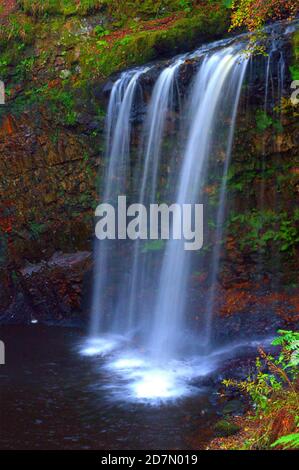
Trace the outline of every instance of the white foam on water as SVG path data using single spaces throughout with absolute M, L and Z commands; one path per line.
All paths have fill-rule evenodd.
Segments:
M 89 339 L 80 347 L 80 354 L 84 356 L 95 356 L 104 357 L 105 361 L 99 364 L 100 369 L 109 373 L 109 384 L 102 385 L 107 391 L 109 398 L 113 401 L 137 403 L 141 403 L 153 406 L 158 406 L 168 403 L 173 403 L 181 399 L 200 393 L 200 380 L 196 385 L 196 380 L 209 375 L 213 372 L 227 359 L 238 356 L 237 352 L 244 348 L 257 349 L 259 345 L 268 346 L 271 342 L 271 338 L 248 341 L 242 341 L 215 349 L 206 355 L 199 355 L 180 360 L 173 360 L 165 362 L 154 360 L 145 352 L 141 352 L 131 346 L 127 338 L 115 335 Z
M 96 338 L 90 338 L 80 347 L 80 351 L 81 355 L 86 356 L 104 356 L 116 349 L 120 343 L 119 338 L 113 337 L 98 337 Z
M 184 362 L 180 363 L 164 365 L 159 365 L 138 357 L 134 357 L 134 353 L 131 353 L 131 357 L 121 356 L 107 363 L 106 368 L 115 374 L 116 379 L 114 383 L 113 397 L 117 399 L 142 402 L 154 405 L 170 400 L 175 400 L 181 397 L 189 395 L 195 391 L 188 383 L 190 376 L 190 369 Z

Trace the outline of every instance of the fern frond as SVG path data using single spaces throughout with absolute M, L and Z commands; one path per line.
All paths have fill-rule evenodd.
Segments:
M 299 433 L 294 433 L 292 434 L 291 434 L 281 437 L 272 444 L 271 443 L 271 447 L 283 446 L 283 449 L 299 449 Z

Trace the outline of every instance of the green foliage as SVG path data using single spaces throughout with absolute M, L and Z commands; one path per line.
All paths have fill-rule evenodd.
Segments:
M 102 37 L 106 36 L 110 34 L 110 31 L 105 28 L 105 27 L 101 25 L 97 25 L 94 29 L 94 32 L 97 37 Z
M 108 45 L 107 41 L 103 40 L 98 40 L 96 44 L 97 44 L 97 46 L 99 49 L 106 48 Z
M 48 101 L 51 111 L 55 114 L 60 114 L 62 118 L 64 123 L 68 125 L 73 125 L 75 122 L 77 117 L 77 113 L 74 108 L 74 99 L 73 94 L 69 91 L 63 89 L 57 88 L 51 89 L 46 89 L 44 94 L 43 99 Z
M 275 392 L 279 392 L 285 388 L 295 392 L 295 382 L 299 377 L 298 361 L 299 349 L 299 333 L 290 331 L 278 330 L 279 336 L 271 343 L 276 346 L 280 346 L 280 351 L 278 357 L 274 357 L 260 349 L 260 356 L 256 360 L 256 372 L 251 375 L 245 381 L 223 380 L 225 386 L 238 388 L 241 392 L 249 395 L 255 406 L 257 412 L 266 411 L 271 403 L 270 399 Z
M 257 109 L 255 119 L 256 117 L 256 124 L 257 130 L 261 133 L 265 131 L 267 129 L 271 127 L 279 133 L 283 132 L 283 128 L 281 122 L 278 120 L 273 120 L 273 118 L 267 114 L 264 110 L 258 110 Z
M 299 68 L 298 64 L 299 54 L 299 33 L 298 31 L 294 34 L 293 45 L 293 63 L 290 67 L 290 69 L 291 75 L 293 80 L 299 80 Z
M 245 51 L 247 55 L 254 54 L 259 54 L 266 55 L 264 45 L 260 43 L 264 38 L 263 28 L 268 21 L 280 20 L 290 18 L 295 18 L 298 9 L 292 0 L 233 0 L 232 2 L 224 0 L 232 8 L 231 25 L 230 30 L 238 28 L 245 28 L 253 33 L 251 36 L 247 50 Z
M 118 40 L 102 54 L 96 56 L 90 52 L 90 48 L 86 49 L 85 60 L 85 69 L 90 76 L 90 67 L 96 67 L 97 71 L 102 75 L 107 76 L 130 65 L 136 65 L 145 63 L 159 57 L 174 55 L 174 54 L 193 47 L 201 40 L 223 33 L 227 27 L 228 17 L 220 11 L 213 15 L 199 14 L 190 18 L 180 19 L 172 26 L 165 30 L 144 31 L 126 35 L 126 36 Z
M 190 12 L 192 9 L 192 2 L 189 0 L 180 0 L 179 2 L 179 6 L 183 11 Z
M 224 419 L 223 419 L 219 421 L 218 421 L 215 426 L 214 428 L 218 435 L 225 437 L 233 435 L 237 433 L 240 429 L 240 427 Z
M 10 14 L 8 20 L 4 25 L 0 25 L 0 43 L 5 45 L 10 41 L 20 41 L 21 43 L 30 44 L 34 41 L 34 27 L 33 23 L 31 19 L 21 15 L 15 14 Z
M 140 17 L 143 19 L 150 19 L 162 17 L 177 11 L 183 11 L 187 13 L 191 12 L 196 6 L 196 1 L 192 0 L 119 0 L 117 1 L 103 0 L 19 0 L 20 5 L 26 13 L 36 16 L 53 15 L 72 15 L 76 14 L 83 15 L 90 14 L 96 11 L 106 9 L 116 20 L 118 26 L 123 25 L 129 18 Z M 215 1 L 208 0 L 207 3 L 210 4 L 221 3 L 223 0 Z
M 29 226 L 29 229 L 31 236 L 32 239 L 37 240 L 45 230 L 45 226 L 46 225 L 35 222 L 31 222 Z
M 299 342 L 299 332 L 279 330 L 278 335 L 271 344 L 280 348 L 275 357 L 259 349 L 260 355 L 256 360 L 256 368 L 246 380 L 239 381 L 235 380 L 223 380 L 225 386 L 237 389 L 241 394 L 249 396 L 255 410 L 255 416 L 247 415 L 244 426 L 248 423 L 247 436 L 241 449 L 267 449 L 279 446 L 284 449 L 298 448 L 299 442 L 299 411 L 298 388 L 299 371 L 298 366 Z M 288 435 L 283 437 L 283 432 Z
M 35 16 L 54 15 L 71 15 L 75 14 L 84 15 L 91 13 L 104 7 L 107 2 L 104 0 L 55 0 L 20 0 L 19 2 L 24 11 Z
M 121 0 L 118 2 L 107 2 L 107 6 L 112 15 L 123 23 L 129 18 L 139 17 L 146 20 L 166 16 L 177 11 L 183 11 L 187 13 L 191 12 L 196 4 L 197 3 L 193 0 L 125 0 Z
M 278 251 L 283 252 L 287 252 L 291 254 L 299 242 L 299 233 L 297 224 L 296 209 L 292 218 L 285 212 L 277 212 L 270 210 L 260 211 L 255 210 L 245 213 L 232 215 L 229 222 L 231 232 L 239 234 L 238 242 L 242 251 L 247 248 L 253 251 L 265 251 L 269 245 L 274 243 Z
M 255 375 L 249 376 L 247 380 L 238 382 L 231 380 L 224 380 L 223 383 L 226 387 L 230 387 L 237 388 L 244 394 L 248 394 L 256 407 L 257 411 L 263 410 L 263 411 L 267 410 L 269 398 L 274 390 L 281 390 L 282 386 L 280 382 L 273 375 L 263 372 L 263 365 L 259 357 L 256 360 L 256 367 L 257 371 Z
M 229 9 L 233 7 L 234 0 L 223 0 L 223 3 L 225 7 Z
M 280 224 L 279 230 L 277 234 L 276 232 L 272 238 L 272 234 L 271 237 L 274 241 L 278 241 L 281 242 L 280 251 L 285 252 L 291 250 L 294 246 L 298 244 L 299 240 L 299 238 L 298 229 L 295 227 L 293 222 L 289 220 L 282 220 Z
M 77 118 L 77 113 L 75 109 L 75 101 L 73 93 L 71 91 L 64 88 L 49 88 L 47 84 L 27 90 L 14 101 L 12 109 L 15 114 L 23 113 L 24 109 L 36 105 L 47 105 L 55 117 L 56 121 L 64 125 L 74 125 Z
M 133 37 L 129 35 L 125 36 L 121 39 L 117 41 L 117 45 L 118 47 L 121 46 L 121 47 L 126 46 L 132 42 L 134 41 L 134 37 Z
M 7 260 L 8 254 L 8 249 L 7 234 L 3 233 L 0 229 L 0 267 L 2 263 L 4 265 Z
M 10 15 L 9 20 L 0 30 L 0 76 L 9 79 L 8 93 L 12 90 L 12 98 L 9 102 L 9 107 L 12 112 L 21 113 L 28 106 L 48 101 L 50 108 L 54 111 L 61 122 L 72 125 L 76 120 L 76 113 L 72 104 L 66 102 L 65 97 L 47 88 L 46 83 L 50 82 L 53 90 L 53 82 L 59 78 L 63 81 L 62 87 L 82 88 L 93 77 L 103 79 L 115 72 L 133 65 L 138 65 L 162 56 L 170 56 L 195 46 L 199 41 L 209 39 L 225 32 L 229 23 L 229 18 L 225 7 L 213 9 L 214 2 L 208 1 L 211 9 L 207 11 L 196 10 L 196 2 L 187 0 L 139 1 L 139 0 L 112 2 L 105 0 L 46 0 L 42 2 L 34 0 L 19 0 L 20 10 Z M 96 25 L 91 33 L 86 31 L 81 35 L 82 23 L 76 16 L 90 13 L 105 7 L 105 23 Z M 151 19 L 165 16 L 178 11 L 184 13 L 176 20 L 171 18 L 170 24 L 161 28 L 157 23 L 157 29 L 144 29 L 140 19 Z M 124 19 L 127 35 L 117 40 L 113 37 L 106 37 L 117 29 L 117 22 Z M 57 71 L 53 58 L 58 54 L 65 60 L 65 69 Z M 24 90 L 20 93 L 15 94 L 16 86 L 23 81 Z M 64 28 L 65 20 L 64 16 L 68 16 L 68 28 Z M 38 53 L 32 57 L 34 43 Z M 34 84 L 30 79 L 32 75 L 36 77 Z M 41 44 L 45 44 L 48 49 L 42 50 Z M 60 89 L 61 85 L 57 83 L 54 88 Z M 221 5 L 222 0 L 215 3 Z
M 257 110 L 256 115 L 256 125 L 259 132 L 263 132 L 264 131 L 272 125 L 273 121 L 272 119 L 265 111 L 261 110 Z
M 297 32 L 294 35 L 294 53 L 295 59 L 298 59 L 299 57 L 299 31 L 295 31 Z
M 297 367 L 299 364 L 299 332 L 288 331 L 282 330 L 277 331 L 281 335 L 274 340 L 273 339 L 272 345 L 279 346 L 283 349 L 278 358 L 278 363 L 284 370 L 288 369 L 290 372 L 293 379 L 297 378 L 298 372 Z M 286 357 L 286 352 L 287 354 L 287 360 Z
M 16 74 L 16 78 L 18 81 L 22 81 L 26 79 L 31 72 L 33 68 L 35 62 L 35 58 L 33 57 L 29 57 L 24 59 L 16 66 L 15 70 Z
M 297 7 L 292 0 L 233 0 L 232 5 L 233 11 L 231 28 L 237 28 L 245 26 L 248 30 L 253 31 L 261 29 L 268 20 L 276 20 L 295 16 L 297 12 Z
M 299 80 L 299 68 L 297 64 L 289 67 L 291 73 L 292 79 L 293 80 Z
M 0 76 L 1 78 L 5 78 L 7 76 L 8 70 L 8 66 L 10 62 L 6 54 L 2 54 L 4 55 L 0 55 Z
M 271 447 L 275 447 L 280 446 L 284 449 L 299 449 L 299 433 L 293 433 L 286 436 L 281 437 L 272 444 L 271 443 Z

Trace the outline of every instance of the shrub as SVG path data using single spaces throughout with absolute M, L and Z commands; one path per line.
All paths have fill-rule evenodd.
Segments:
M 260 349 L 260 356 L 256 361 L 256 371 L 249 376 L 247 380 L 240 381 L 230 380 L 224 380 L 224 386 L 238 389 L 242 394 L 249 395 L 255 410 L 255 426 L 245 445 L 246 448 L 264 449 L 273 446 L 277 446 L 293 448 L 298 446 L 299 419 L 298 385 L 299 373 L 299 332 L 279 330 L 279 336 L 271 343 L 280 348 L 278 355 L 274 357 Z
M 249 31 L 254 31 L 261 28 L 268 20 L 280 20 L 286 18 L 295 16 L 298 9 L 298 7 L 293 0 L 234 0 L 232 3 L 232 7 L 233 11 L 231 28 L 236 28 L 245 26 Z

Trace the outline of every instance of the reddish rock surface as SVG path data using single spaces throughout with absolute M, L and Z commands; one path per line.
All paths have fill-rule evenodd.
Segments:
M 3 18 L 4 18 L 16 8 L 16 0 L 2 0 L 0 8 L 0 19 Z
M 11 302 L 6 308 L 1 310 L 0 305 L 0 322 L 5 323 L 28 323 L 33 320 L 45 322 L 70 321 L 79 317 L 84 319 L 84 312 L 87 313 L 82 304 L 84 281 L 85 276 L 88 276 L 92 266 L 92 254 L 89 252 L 78 252 L 74 254 L 64 254 L 60 252 L 55 254 L 47 261 L 43 261 L 37 264 L 29 264 L 18 272 L 16 274 L 14 285 L 6 286 L 11 292 Z

